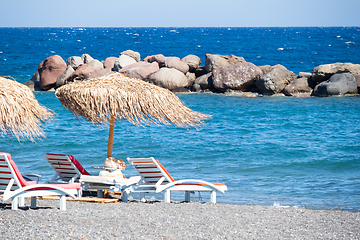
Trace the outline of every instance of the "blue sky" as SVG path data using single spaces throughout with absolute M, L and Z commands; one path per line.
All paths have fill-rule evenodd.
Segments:
M 205 1 L 187 0 L 178 1 L 164 0 L 132 0 L 128 1 L 114 0 L 5 0 L 0 5 L 0 27 L 267 27 L 308 26 L 360 26 L 360 0 L 354 0 L 271 0 L 209 0 Z

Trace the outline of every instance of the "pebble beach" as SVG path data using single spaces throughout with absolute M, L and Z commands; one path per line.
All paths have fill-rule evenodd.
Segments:
M 167 204 L 161 201 L 154 201 L 146 202 L 134 201 L 127 203 L 120 202 L 116 203 L 98 203 L 67 201 L 67 211 L 59 211 L 59 200 L 38 200 L 36 209 L 29 209 L 30 200 L 26 199 L 24 208 L 15 211 L 11 210 L 11 205 L 10 201 L 0 203 L 0 239 L 360 239 L 360 212 L 349 212 L 326 210 L 315 210 L 292 207 L 270 207 L 254 205 L 239 205 L 200 203 L 196 202 L 186 203 L 173 203 Z

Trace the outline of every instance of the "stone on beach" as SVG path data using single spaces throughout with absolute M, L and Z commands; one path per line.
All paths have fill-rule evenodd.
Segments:
M 71 56 L 73 57 L 69 57 L 67 60 L 67 65 L 72 67 L 75 70 L 84 63 L 82 58 L 78 56 Z
M 115 57 L 110 57 L 106 58 L 103 62 L 103 64 L 104 68 L 108 68 L 113 69 L 114 67 L 115 61 L 119 58 Z
M 83 64 L 72 73 L 65 81 L 66 83 L 68 82 L 81 81 L 87 78 L 87 74 L 88 75 L 96 70 L 100 70 L 95 68 L 88 64 Z
M 306 96 L 304 95 L 309 96 L 313 90 L 309 85 L 309 78 L 303 77 L 299 78 L 298 78 L 290 82 L 284 89 L 284 91 L 283 91 L 286 96 L 301 96 L 299 95 Z
M 360 64 L 344 63 L 334 63 L 330 64 L 326 64 L 315 67 L 312 72 L 312 80 L 318 83 L 328 80 L 331 76 L 337 73 L 350 73 L 354 75 L 359 72 L 360 72 Z
M 157 62 L 152 62 L 152 63 L 141 61 L 142 62 L 137 62 L 126 66 L 120 70 L 118 71 L 128 77 L 133 78 L 144 80 L 148 79 L 150 75 L 158 71 L 159 70 L 159 66 Z
M 90 62 L 95 59 L 93 58 L 88 54 L 83 54 L 82 53 L 81 58 L 84 64 L 85 62 L 85 64 Z
M 255 81 L 261 76 L 262 72 L 259 68 L 252 63 L 248 62 L 242 62 L 236 64 L 220 67 L 215 68 L 212 73 L 213 84 L 214 88 L 223 91 L 230 89 L 236 90 L 249 91 L 255 87 Z
M 239 57 L 232 55 L 220 55 L 206 54 L 205 67 L 205 68 L 208 72 L 212 72 L 213 70 L 214 69 L 218 67 L 224 66 L 245 62 L 245 60 L 243 57 Z
M 137 62 L 135 59 L 127 55 L 123 54 L 124 55 L 120 55 L 118 59 L 115 61 L 113 69 L 114 71 L 118 71 L 125 67 L 125 66 L 133 64 Z
M 41 64 L 40 62 L 38 69 L 40 81 L 40 86 L 42 90 L 48 90 L 53 87 L 55 86 L 58 75 L 59 76 L 65 71 L 67 66 L 66 65 L 65 61 L 58 55 L 48 56 Z
M 188 55 L 181 59 L 181 61 L 185 62 L 189 67 L 189 71 L 193 72 L 198 68 L 201 63 L 201 59 L 198 56 L 190 54 L 191 55 Z
M 156 54 L 158 55 L 154 55 L 148 56 L 142 60 L 144 61 L 152 63 L 153 62 L 157 62 L 160 68 L 164 67 L 165 65 L 165 56 L 161 54 Z
M 355 78 L 352 74 L 348 73 L 343 73 L 341 74 L 334 74 L 334 75 L 330 77 L 330 79 L 317 85 L 313 91 L 313 95 L 316 96 L 324 97 L 336 95 L 353 94 L 357 94 L 358 92 L 357 87 L 357 83 Z
M 103 64 L 98 60 L 94 59 L 87 63 L 89 65 L 96 69 L 100 69 L 104 68 Z
M 169 68 L 173 68 L 178 70 L 185 74 L 189 71 L 189 67 L 188 64 L 180 60 L 180 58 L 176 57 L 166 57 L 165 60 L 164 65 L 165 63 L 165 67 Z
M 270 95 L 281 93 L 286 86 L 286 85 L 297 78 L 297 75 L 290 71 L 285 68 L 284 66 L 278 65 L 273 68 L 267 73 L 261 76 L 260 77 L 260 78 L 256 80 L 255 84 L 261 94 Z
M 163 87 L 167 89 L 172 90 L 179 88 L 187 87 L 189 85 L 187 77 L 181 72 L 179 70 L 172 68 L 167 68 L 163 67 L 158 71 L 149 76 L 149 81 L 154 84 Z
M 140 53 L 136 52 L 132 50 L 128 50 L 121 52 L 119 56 L 120 57 L 122 55 L 126 55 L 133 58 L 136 62 L 139 62 L 141 58 L 140 57 Z

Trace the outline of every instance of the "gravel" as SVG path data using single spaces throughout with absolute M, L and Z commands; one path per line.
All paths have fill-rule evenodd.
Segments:
M 312 210 L 293 207 L 269 207 L 253 205 L 241 205 L 198 203 L 172 203 L 168 204 L 160 201 L 139 202 L 139 201 L 111 203 L 96 203 L 67 201 L 67 211 L 59 211 L 59 200 L 38 200 L 37 209 L 21 208 L 17 211 L 12 211 L 10 201 L 0 203 L 0 239 L 360 239 L 360 212 L 351 212 Z M 30 206 L 30 199 L 25 199 L 26 206 Z

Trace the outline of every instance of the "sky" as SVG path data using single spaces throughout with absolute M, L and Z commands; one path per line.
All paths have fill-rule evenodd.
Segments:
M 189 0 L 174 1 L 170 0 L 132 0 L 128 1 L 114 0 L 5 0 L 0 3 L 0 27 L 280 27 L 303 26 L 360 26 L 360 0 L 354 0 L 263 0 L 209 0 L 205 1 Z

